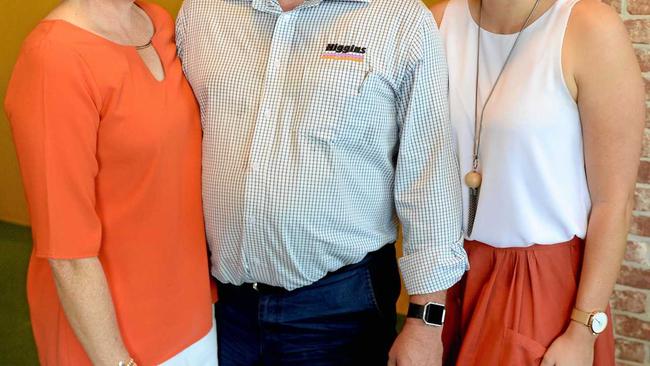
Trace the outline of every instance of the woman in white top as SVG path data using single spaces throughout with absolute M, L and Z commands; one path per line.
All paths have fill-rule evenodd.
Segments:
M 608 320 L 608 300 L 612 292 L 626 245 L 645 120 L 645 93 L 638 65 L 624 26 L 611 7 L 593 0 L 465 0 L 449 0 L 432 8 L 445 42 L 449 66 L 451 119 L 454 125 L 462 171 L 465 175 L 464 200 L 466 243 L 471 269 L 465 278 L 447 294 L 448 317 L 443 333 L 447 365 L 614 365 L 613 335 Z

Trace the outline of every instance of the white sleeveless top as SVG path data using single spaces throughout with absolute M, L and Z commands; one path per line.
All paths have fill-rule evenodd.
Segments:
M 563 76 L 561 58 L 564 35 L 572 8 L 578 0 L 558 0 L 551 8 L 525 30 L 485 112 L 480 153 L 480 169 L 483 179 L 473 232 L 470 238 L 497 247 L 524 247 L 536 244 L 551 244 L 565 242 L 576 236 L 585 238 L 591 206 L 586 177 L 580 117 L 577 106 L 567 87 Z M 476 49 L 478 26 L 469 13 L 468 0 L 451 0 L 446 9 L 440 30 L 445 41 L 450 77 L 450 109 L 460 161 L 462 176 L 471 170 L 474 138 L 474 108 L 476 73 Z M 482 34 L 479 91 L 479 112 L 504 62 L 516 36 L 495 34 L 484 30 Z M 468 208 L 468 187 L 463 183 L 463 200 L 466 228 Z

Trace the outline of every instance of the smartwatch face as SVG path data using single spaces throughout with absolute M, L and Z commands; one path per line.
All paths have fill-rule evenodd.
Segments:
M 444 323 L 445 311 L 445 307 L 439 304 L 430 303 L 426 305 L 425 315 L 423 320 L 429 325 L 442 326 Z
M 606 314 L 602 312 L 598 312 L 593 315 L 591 323 L 591 328 L 593 333 L 598 334 L 602 333 L 606 328 L 608 321 L 607 315 Z

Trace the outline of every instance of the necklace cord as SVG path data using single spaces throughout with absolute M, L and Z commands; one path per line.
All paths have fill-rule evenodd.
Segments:
M 142 50 L 146 49 L 152 46 L 153 40 L 153 36 L 149 41 L 149 42 L 143 45 L 137 46 L 135 46 L 135 49 L 139 51 Z
M 472 170 L 477 171 L 479 163 L 479 153 L 484 116 L 486 108 L 493 95 L 496 88 L 505 70 L 511 59 L 515 49 L 524 31 L 529 24 L 532 17 L 539 5 L 541 0 L 537 0 L 521 28 L 496 79 L 481 109 L 480 118 L 479 117 L 478 109 L 480 61 L 481 47 L 482 23 L 482 18 L 483 0 L 479 0 L 479 4 L 478 27 L 476 69 L 475 100 L 475 133 L 473 153 L 473 161 Z

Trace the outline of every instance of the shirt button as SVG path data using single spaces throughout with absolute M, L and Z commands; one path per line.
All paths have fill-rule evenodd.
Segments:
M 282 14 L 279 18 L 279 22 L 283 23 L 287 23 L 291 21 L 293 18 L 293 13 L 284 13 L 286 14 Z
M 253 225 L 255 222 L 255 217 L 254 219 L 253 215 L 247 215 L 246 222 L 247 220 L 248 224 Z
M 272 112 L 270 108 L 266 108 L 263 113 L 263 115 L 266 119 L 270 119 L 272 115 Z
M 260 163 L 256 161 L 255 161 L 250 164 L 251 171 L 255 172 L 259 171 L 260 165 Z

